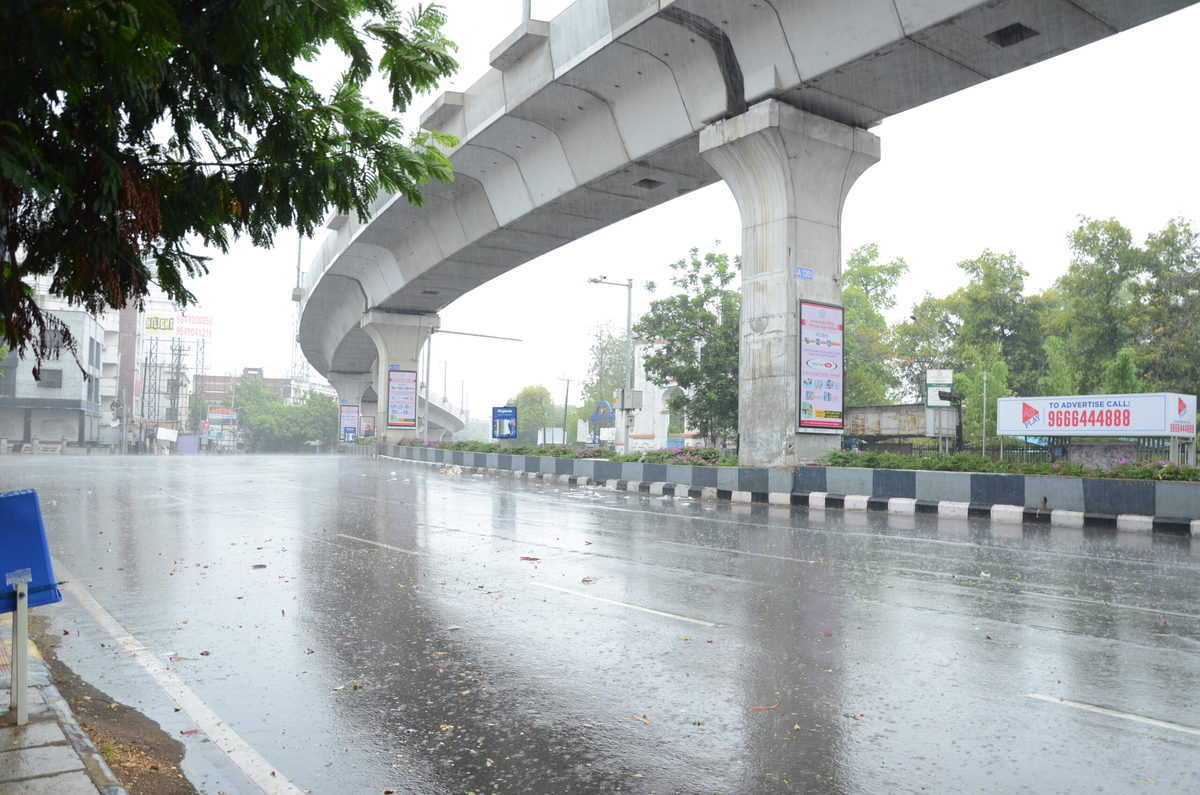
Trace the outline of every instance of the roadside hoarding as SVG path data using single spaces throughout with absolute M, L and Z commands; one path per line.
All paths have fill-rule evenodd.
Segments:
M 799 347 L 800 395 L 799 428 L 843 430 L 844 426 L 843 392 L 844 374 L 844 311 L 841 307 L 805 301 L 800 301 L 800 343 Z
M 344 404 L 340 404 L 339 409 L 339 420 L 340 438 L 342 442 L 352 443 L 357 440 L 359 433 L 359 417 L 360 409 L 358 405 Z
M 388 399 L 387 428 L 417 428 L 417 371 L 407 370 L 398 365 L 390 365 L 388 372 Z
M 146 335 L 160 337 L 211 338 L 213 325 L 211 317 L 207 316 L 178 313 L 152 313 L 145 314 L 144 321 L 144 331 Z
M 1023 436 L 1075 436 L 1170 437 L 1192 438 L 1196 433 L 1196 396 L 1170 393 L 1141 394 L 1068 396 L 1025 398 L 1002 398 L 997 401 L 997 431 L 1000 435 Z
M 508 439 L 517 438 L 518 432 L 516 407 L 492 407 L 492 438 L 499 439 Z
M 217 408 L 209 408 L 207 414 L 207 422 L 211 425 L 222 425 L 235 423 L 237 418 L 235 410 L 228 408 L 215 407 Z

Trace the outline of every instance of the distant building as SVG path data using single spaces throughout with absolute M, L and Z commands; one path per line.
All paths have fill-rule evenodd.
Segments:
M 106 328 L 95 318 L 82 310 L 56 309 L 43 309 L 63 323 L 77 343 L 79 362 L 64 349 L 60 358 L 41 362 L 40 380 L 35 380 L 33 374 L 35 363 L 32 359 L 22 359 L 11 353 L 0 365 L 0 437 L 12 443 L 40 441 L 85 444 L 97 442 L 102 418 L 102 376 L 106 369 Z M 52 345 L 60 340 L 48 339 Z

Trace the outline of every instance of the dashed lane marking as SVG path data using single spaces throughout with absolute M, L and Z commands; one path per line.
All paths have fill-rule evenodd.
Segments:
M 1042 694 L 1031 693 L 1026 695 L 1027 698 L 1033 699 L 1107 716 L 1192 735 L 1200 736 L 1200 728 L 1191 727 L 1185 725 L 1120 711 L 1105 707 Z
M 338 537 L 363 543 L 375 546 L 399 553 L 415 556 L 424 556 L 424 553 L 394 546 L 385 543 L 359 537 L 341 533 L 336 533 Z
M 557 586 L 536 582 L 532 585 L 611 605 L 694 624 L 714 628 L 721 626 L 716 623 L 684 616 L 676 614 L 652 609 L 637 605 L 604 598 Z

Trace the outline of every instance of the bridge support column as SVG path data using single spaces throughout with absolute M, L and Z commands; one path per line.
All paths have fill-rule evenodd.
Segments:
M 377 405 L 376 436 L 381 443 L 396 444 L 404 440 L 413 440 L 419 438 L 419 428 L 388 428 L 388 374 L 391 366 L 420 373 L 420 354 L 429 337 L 438 327 L 440 321 L 437 315 L 411 315 L 390 313 L 373 310 L 365 314 L 360 325 L 375 343 L 377 352 L 375 389 L 378 400 Z
M 372 385 L 374 376 L 371 372 L 356 373 L 338 372 L 334 371 L 327 374 L 327 378 L 337 393 L 338 402 L 361 406 L 362 398 L 368 387 Z
M 841 306 L 841 217 L 844 201 L 855 180 L 880 158 L 880 139 L 866 131 L 820 117 L 769 99 L 734 118 L 715 123 L 701 132 L 700 153 L 728 184 L 738 204 L 743 222 L 739 411 L 740 459 L 748 465 L 781 466 L 813 461 L 840 446 L 841 434 L 799 429 L 800 382 L 799 305 L 800 299 Z

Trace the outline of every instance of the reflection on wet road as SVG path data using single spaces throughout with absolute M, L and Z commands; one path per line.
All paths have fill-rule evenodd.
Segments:
M 229 751 L 235 737 L 285 780 L 315 792 L 522 793 L 1013 792 L 1200 792 L 1200 558 L 1184 538 L 868 514 L 717 505 L 450 474 L 413 463 L 313 456 L 220 458 L 0 458 L 0 490 L 35 486 L 41 494 L 54 552 L 71 576 L 150 656 L 139 664 L 78 597 L 46 611 L 65 635 L 59 657 L 102 691 L 143 711 L 177 736 L 186 730 L 188 776 L 209 791 L 254 791 L 254 764 Z M 149 671 L 157 666 L 195 698 L 186 704 Z

